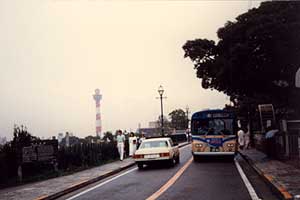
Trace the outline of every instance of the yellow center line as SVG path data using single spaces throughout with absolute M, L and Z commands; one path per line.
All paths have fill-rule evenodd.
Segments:
M 145 200 L 154 200 L 156 199 L 161 195 L 176 182 L 176 181 L 184 172 L 189 166 L 192 163 L 193 159 L 194 158 L 190 158 L 184 166 L 166 183 L 157 191 Z

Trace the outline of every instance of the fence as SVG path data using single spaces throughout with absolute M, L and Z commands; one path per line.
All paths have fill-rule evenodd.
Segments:
M 285 135 L 285 156 L 289 158 L 290 159 L 296 159 L 300 160 L 300 120 L 282 120 L 281 123 L 281 129 L 284 131 Z
M 22 165 L 23 169 L 23 178 L 24 182 L 28 182 L 37 180 L 46 179 L 50 177 L 58 176 L 59 174 L 69 172 L 76 171 L 88 168 L 94 166 L 100 165 L 108 161 L 118 159 L 118 153 L 115 142 L 103 142 L 101 143 L 81 143 L 73 145 L 69 147 L 60 147 L 57 153 L 58 172 L 55 172 L 52 164 L 50 163 L 33 162 Z M 17 152 L 15 148 L 9 144 L 6 144 L 0 151 L 0 188 L 5 187 L 16 184 L 17 180 L 17 170 L 18 166 L 17 157 Z M 128 139 L 125 142 L 125 157 L 128 156 L 129 150 Z

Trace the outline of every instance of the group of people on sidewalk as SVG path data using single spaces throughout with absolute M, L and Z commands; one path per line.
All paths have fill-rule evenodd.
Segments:
M 239 149 L 242 150 L 248 149 L 250 146 L 249 147 L 250 139 L 250 133 L 248 129 L 244 128 L 240 128 L 237 134 L 238 135 L 238 139 Z
M 143 134 L 138 138 L 133 134 L 135 133 L 131 133 L 128 140 L 129 144 L 129 156 L 133 156 L 136 150 L 141 143 L 145 138 Z M 117 147 L 120 158 L 120 161 L 123 161 L 124 157 L 125 150 L 124 152 L 125 146 L 125 136 L 121 130 L 118 130 L 117 133 L 117 138 L 116 136 L 117 143 Z

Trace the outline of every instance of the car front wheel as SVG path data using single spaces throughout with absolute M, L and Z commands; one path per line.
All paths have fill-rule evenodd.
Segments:
M 143 169 L 143 163 L 137 163 L 137 165 L 140 170 Z
M 176 162 L 177 164 L 180 163 L 180 158 L 179 154 L 176 158 Z

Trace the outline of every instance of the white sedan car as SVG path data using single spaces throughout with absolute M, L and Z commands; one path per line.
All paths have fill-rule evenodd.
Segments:
M 139 148 L 135 153 L 133 157 L 139 169 L 143 168 L 144 164 L 149 164 L 157 162 L 167 162 L 172 166 L 173 166 L 177 163 L 179 163 L 180 155 L 178 145 L 173 143 L 171 139 L 172 138 L 165 137 L 161 138 L 157 138 L 147 139 L 142 142 Z

